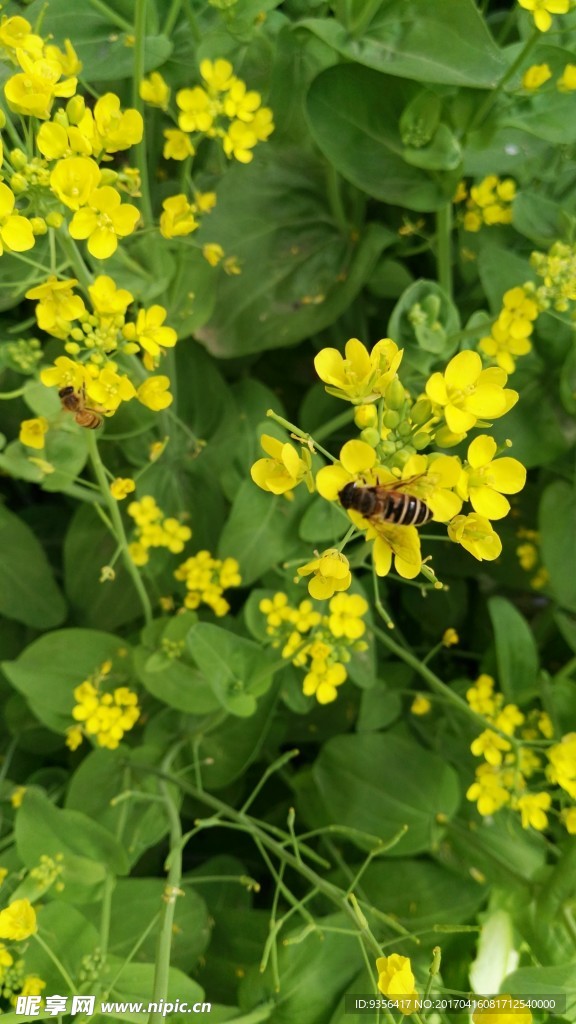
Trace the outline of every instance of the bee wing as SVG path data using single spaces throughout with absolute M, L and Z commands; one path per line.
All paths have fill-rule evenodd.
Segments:
M 416 527 L 410 526 L 395 527 L 393 536 L 387 538 L 395 554 L 409 565 L 419 566 L 421 562 L 420 542 L 418 533 Z

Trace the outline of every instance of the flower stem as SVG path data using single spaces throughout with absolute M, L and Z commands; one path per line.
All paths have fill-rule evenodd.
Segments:
M 93 8 L 98 11 L 113 24 L 117 27 L 131 34 L 132 34 L 132 24 L 105 3 L 104 0 L 89 0 L 89 5 Z
M 298 427 L 277 414 L 273 410 L 268 409 L 266 415 L 292 433 L 296 438 L 306 442 L 315 449 L 319 451 L 334 464 L 338 461 L 325 449 L 307 432 L 303 431 Z
M 33 937 L 55 966 L 70 990 L 70 993 L 74 993 L 78 989 L 66 970 L 49 945 L 36 933 Z
M 94 431 L 88 431 L 88 448 L 95 475 L 109 512 L 114 534 L 118 543 L 121 547 L 124 564 L 133 582 L 141 603 L 145 620 L 147 624 L 151 622 L 153 617 L 150 601 L 138 569 L 130 557 L 128 549 L 128 543 L 120 512 L 116 501 L 111 495 L 104 465 L 101 459 Z
M 467 130 L 467 135 L 482 125 L 495 103 L 506 84 L 513 78 L 517 71 L 540 37 L 540 33 L 538 29 L 534 29 L 533 33 L 529 37 L 517 57 L 512 63 L 504 74 L 499 83 L 493 90 L 489 91 L 484 101 L 478 109 L 472 119 Z
M 146 28 L 147 0 L 136 0 L 134 30 L 135 39 L 134 50 L 134 71 L 132 103 L 135 108 L 142 114 L 143 104 L 139 93 L 140 84 L 144 76 Z M 146 227 L 152 226 L 154 221 L 150 195 L 146 140 L 146 133 L 144 129 L 141 142 L 135 146 L 136 163 L 141 181 L 141 202 L 144 222 Z M 156 251 L 156 247 L 152 247 L 152 254 Z
M 76 277 L 86 292 L 93 280 L 93 277 L 72 237 L 68 234 L 68 230 L 64 224 L 57 234 L 58 240 L 71 266 Z
M 167 998 L 176 901 L 179 895 L 183 894 L 180 888 L 182 873 L 182 831 L 180 817 L 172 796 L 166 782 L 162 780 L 159 784 L 169 822 L 170 848 L 168 859 L 168 875 L 163 897 L 164 903 L 161 914 L 161 919 L 156 958 L 152 1000 L 157 1005 Z M 149 1018 L 149 1024 L 159 1024 L 163 1018 L 162 1011 L 153 1011 Z M 170 751 L 169 757 L 171 761 L 174 752 Z
M 452 297 L 452 202 L 444 205 L 436 214 L 437 235 L 436 241 L 438 280 L 440 285 L 444 290 L 451 301 Z

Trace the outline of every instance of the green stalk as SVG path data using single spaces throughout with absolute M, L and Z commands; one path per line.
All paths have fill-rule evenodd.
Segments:
M 93 281 L 93 276 L 86 264 L 74 240 L 69 234 L 66 226 L 63 224 L 57 235 L 58 241 L 70 264 L 76 277 L 86 292 Z
M 179 813 L 175 806 L 166 782 L 162 781 L 160 787 L 170 826 L 170 850 L 168 858 L 168 875 L 163 897 L 164 903 L 161 913 L 161 920 L 156 959 L 152 998 L 152 1002 L 158 1003 L 162 1000 L 167 1000 L 175 908 L 178 896 L 182 894 L 180 887 L 182 874 L 182 831 Z M 163 1019 L 162 1011 L 152 1011 L 149 1018 L 149 1024 L 160 1024 Z
M 446 204 L 436 213 L 437 239 L 436 237 L 438 281 L 451 301 L 453 288 L 452 281 L 452 202 Z
M 104 0 L 89 0 L 89 3 L 92 8 L 98 11 L 113 24 L 117 27 L 127 32 L 131 35 L 133 30 L 133 25 L 105 3 Z
M 540 37 L 540 31 L 535 28 L 518 55 L 505 73 L 495 89 L 489 91 L 484 101 L 478 109 L 472 119 L 467 130 L 467 135 L 482 125 L 496 102 L 504 87 L 514 76 Z
M 101 459 L 94 430 L 88 432 L 88 450 L 96 478 L 109 513 L 114 530 L 114 535 L 118 543 L 122 548 L 123 561 L 128 572 L 131 577 L 140 600 L 145 620 L 147 624 L 151 622 L 153 617 L 150 601 L 137 567 L 129 556 L 128 543 L 121 515 L 116 501 L 111 495 L 104 465 Z
M 140 97 L 139 89 L 140 83 L 144 77 L 146 28 L 147 0 L 136 0 L 134 31 L 135 38 L 134 51 L 134 71 L 132 103 L 141 114 L 143 110 L 143 103 Z M 146 139 L 146 131 L 144 130 L 141 142 L 135 147 L 136 163 L 141 179 L 142 192 L 141 203 L 145 226 L 149 227 L 153 225 L 154 219 L 150 195 Z M 152 253 L 155 251 L 153 246 Z
M 175 26 L 180 12 L 181 4 L 181 0 L 173 0 L 164 25 L 162 28 L 162 34 L 170 38 L 171 33 Z
M 266 413 L 267 416 L 289 431 L 299 439 L 309 443 L 316 449 L 322 453 L 327 459 L 333 463 L 338 461 L 325 449 L 308 433 L 302 430 L 298 427 L 277 414 L 272 410 L 268 409 Z

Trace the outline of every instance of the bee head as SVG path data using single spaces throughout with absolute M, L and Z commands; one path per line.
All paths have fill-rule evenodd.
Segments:
M 354 482 L 350 482 L 345 485 L 343 489 L 338 492 L 338 497 L 341 504 L 345 509 L 353 508 L 355 505 L 355 496 L 356 486 Z
M 60 389 L 58 393 L 59 397 L 64 398 L 68 397 L 74 393 L 74 387 L 70 386 L 67 386 Z

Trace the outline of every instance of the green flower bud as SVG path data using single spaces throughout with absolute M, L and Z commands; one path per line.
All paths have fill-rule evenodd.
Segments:
M 10 186 L 13 192 L 17 194 L 21 193 L 26 191 L 27 186 L 27 182 L 25 177 L 21 174 L 18 173 L 13 175 L 10 180 Z
M 395 378 L 387 387 L 385 393 L 385 399 L 388 409 L 395 410 L 401 409 L 406 400 L 405 390 L 399 379 Z
M 380 437 L 379 433 L 377 429 L 373 427 L 368 427 L 361 432 L 361 439 L 371 446 L 371 447 L 376 448 L 380 441 Z
M 118 173 L 109 168 L 101 168 L 101 177 L 100 186 L 107 185 L 114 185 L 118 178 Z
M 425 398 L 417 401 L 412 408 L 411 413 L 411 418 L 414 424 L 418 425 L 422 425 L 428 421 L 432 414 L 432 405 L 429 399 Z
M 363 404 L 356 407 L 354 413 L 354 423 L 361 430 L 367 427 L 376 427 L 378 420 L 378 414 L 376 406 L 373 404 Z
M 53 122 L 66 129 L 69 127 L 69 121 L 65 111 L 60 109 L 54 113 L 53 118 Z
M 383 422 L 384 426 L 393 429 L 397 427 L 401 420 L 400 414 L 392 409 L 388 409 L 385 413 L 383 417 Z
M 13 167 L 17 170 L 21 170 L 26 167 L 28 160 L 27 156 L 22 150 L 17 148 L 11 151 L 10 156 L 10 161 Z
M 38 236 L 43 235 L 47 233 L 47 225 L 45 220 L 41 217 L 33 217 L 29 219 L 32 227 L 33 235 Z
M 411 427 L 409 423 L 405 422 L 401 422 L 397 429 L 397 434 L 402 438 L 407 439 L 411 434 Z
M 66 105 L 66 112 L 70 124 L 74 125 L 78 125 L 85 113 L 85 102 L 83 96 L 76 95 L 71 98 Z
M 64 219 L 62 214 L 56 211 L 48 213 L 45 219 L 48 226 L 54 228 L 59 228 L 61 225 Z
M 421 90 L 405 107 L 400 118 L 399 127 L 401 138 L 404 145 L 418 148 L 426 145 L 431 141 L 439 125 L 442 105 L 440 98 L 433 92 L 426 90 Z
M 380 445 L 380 450 L 382 457 L 389 457 L 395 453 L 396 449 L 396 445 L 394 442 L 385 440 Z
M 420 451 L 426 448 L 430 443 L 430 436 L 425 432 L 420 432 L 412 437 L 412 444 L 416 450 L 416 451 Z

